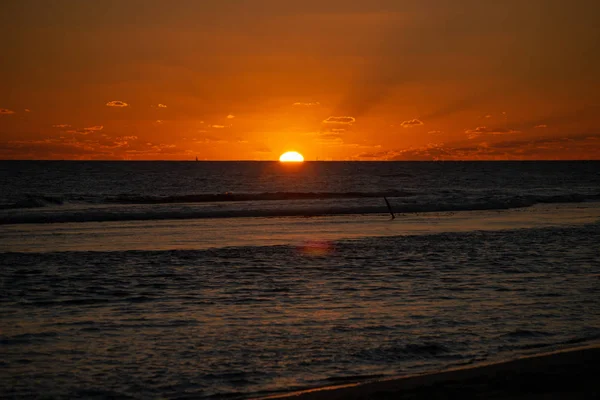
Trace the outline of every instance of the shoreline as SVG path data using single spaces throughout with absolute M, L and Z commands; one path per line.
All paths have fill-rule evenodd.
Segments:
M 141 250 L 203 250 L 230 247 L 290 245 L 296 246 L 307 241 L 333 242 L 366 238 L 404 236 L 419 236 L 444 233 L 460 233 L 478 231 L 504 231 L 555 227 L 561 228 L 593 224 L 600 220 L 600 202 L 583 203 L 540 204 L 527 208 L 504 210 L 474 210 L 470 211 L 399 214 L 393 222 L 388 214 L 312 217 L 292 217 L 222 218 L 217 225 L 214 219 L 121 221 L 90 222 L 82 223 L 0 225 L 0 252 L 118 251 Z M 269 236 L 263 235 L 265 231 L 271 232 Z
M 369 399 L 451 399 L 455 398 L 516 399 L 600 399 L 600 343 L 594 343 L 587 346 L 563 349 L 499 362 L 482 364 L 422 374 L 389 378 L 380 380 L 319 387 L 303 390 L 251 398 L 255 400 L 280 399 L 308 400 Z

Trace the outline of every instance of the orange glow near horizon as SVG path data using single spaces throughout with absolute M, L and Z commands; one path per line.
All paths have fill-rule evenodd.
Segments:
M 255 1 L 260 2 L 187 1 L 174 8 L 167 2 L 143 2 L 143 14 L 135 2 L 116 2 L 102 9 L 102 18 L 96 18 L 97 9 L 86 2 L 12 2 L 0 12 L 0 31 L 12 41 L 4 50 L 0 86 L 0 159 L 115 160 L 276 160 L 282 150 L 291 147 L 310 153 L 310 158 L 331 161 L 535 160 L 600 159 L 600 94 L 595 88 L 600 87 L 600 54 L 597 48 L 599 2 L 551 2 L 540 0 L 472 3 L 465 0 L 446 2 L 386 2 L 386 6 L 360 0 L 309 2 Z
M 295 151 L 289 151 L 285 153 L 284 153 L 279 157 L 279 161 L 282 162 L 302 162 L 304 161 L 304 157 L 299 153 Z

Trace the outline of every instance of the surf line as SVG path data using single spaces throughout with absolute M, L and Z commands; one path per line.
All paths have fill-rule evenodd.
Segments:
M 389 211 L 392 217 L 391 220 L 395 219 L 395 215 L 391 206 L 387 198 L 387 197 L 384 196 L 384 199 L 388 208 Z

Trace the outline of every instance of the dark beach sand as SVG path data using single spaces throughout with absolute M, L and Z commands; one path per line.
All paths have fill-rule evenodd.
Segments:
M 437 373 L 358 384 L 310 390 L 271 397 L 305 400 L 329 399 L 536 399 L 600 399 L 600 345 L 568 350 L 505 362 L 469 368 L 451 370 Z

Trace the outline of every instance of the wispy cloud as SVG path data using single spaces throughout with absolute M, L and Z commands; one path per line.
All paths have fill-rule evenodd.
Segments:
M 417 119 L 413 119 L 411 120 L 403 121 L 400 125 L 404 128 L 412 128 L 412 127 L 424 125 L 424 124 L 421 120 Z
M 438 134 L 442 134 L 445 132 L 443 131 L 437 130 L 434 130 L 430 131 L 427 133 L 436 135 Z
M 199 138 L 193 140 L 197 143 L 206 144 L 221 144 L 228 143 L 228 141 L 224 139 L 213 136 L 207 136 Z
M 102 135 L 71 135 L 32 140 L 17 140 L 4 142 L 0 141 L 0 157 L 10 159 L 34 158 L 39 159 L 139 159 L 158 158 L 163 159 L 167 156 L 173 156 L 187 158 L 191 150 L 182 149 L 171 143 L 158 143 L 146 142 L 134 135 L 111 137 L 103 133 Z
M 535 128 L 538 129 L 543 129 L 549 127 L 545 124 L 539 124 L 541 125 L 536 125 Z
M 223 129 L 227 127 L 223 125 L 214 124 L 216 125 L 210 125 L 211 128 L 216 129 Z
M 453 144 L 431 143 L 425 146 L 375 152 L 367 152 L 356 155 L 356 159 L 393 160 L 529 160 L 552 159 L 597 159 L 600 152 L 600 134 L 582 134 L 569 137 L 547 137 L 519 140 L 510 140 L 491 143 L 486 141 L 474 144 L 457 143 Z
M 327 132 L 318 134 L 316 141 L 321 144 L 330 145 L 340 145 L 344 144 L 344 142 L 342 138 L 342 132 L 337 131 L 339 132 Z
M 117 137 L 113 139 L 107 138 L 101 141 L 98 141 L 100 148 L 112 149 L 130 147 L 131 142 L 138 140 L 138 136 L 123 136 Z
M 230 114 L 225 118 L 229 119 L 233 119 L 236 117 L 234 115 Z
M 51 126 L 54 128 L 58 128 L 60 129 L 69 128 L 72 126 L 69 124 L 55 124 Z
M 111 107 L 128 107 L 129 105 L 128 103 L 121 101 L 117 100 L 113 100 L 106 103 L 106 106 Z
M 30 111 L 31 113 L 31 110 L 27 108 L 25 109 L 24 110 L 24 111 L 29 113 Z
M 100 125 L 96 126 L 93 126 L 85 128 L 84 129 L 84 130 L 89 131 L 99 131 L 103 130 L 104 127 Z
M 87 135 L 94 132 L 98 132 L 102 130 L 103 130 L 104 127 L 100 125 L 96 126 L 93 126 L 75 130 L 67 131 L 67 133 L 74 133 L 83 135 Z
M 336 124 L 349 125 L 353 124 L 356 120 L 354 117 L 348 116 L 331 116 L 329 117 L 323 121 L 323 123 L 330 124 Z
M 156 106 L 159 108 L 167 108 L 167 105 L 163 104 L 160 104 L 160 103 Z
M 0 114 L 5 115 L 15 114 L 15 111 L 9 109 L 1 108 L 0 109 Z
M 292 106 L 299 107 L 313 107 L 318 106 L 321 104 L 318 102 L 297 102 L 292 104 L 294 105 Z
M 469 139 L 477 138 L 482 135 L 501 135 L 521 133 L 519 131 L 506 128 L 489 128 L 485 126 L 481 126 L 474 129 L 469 129 L 465 131 Z

